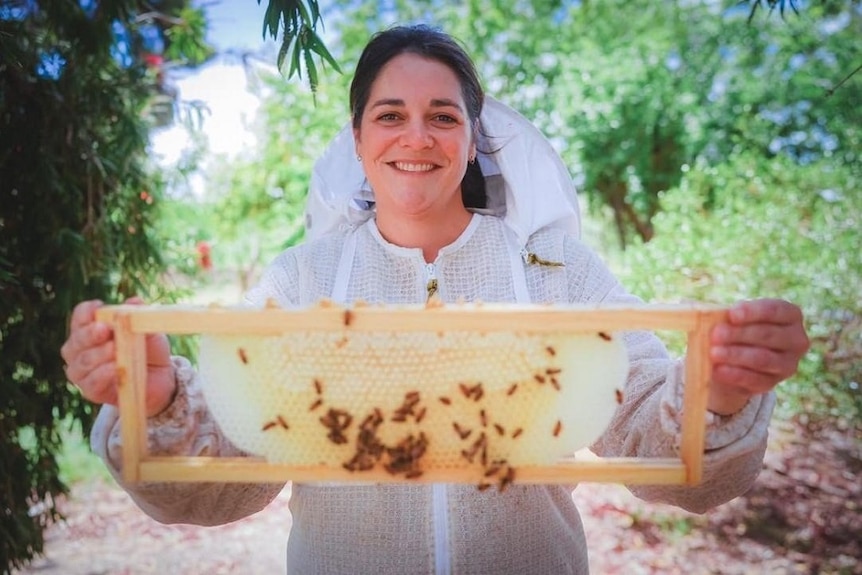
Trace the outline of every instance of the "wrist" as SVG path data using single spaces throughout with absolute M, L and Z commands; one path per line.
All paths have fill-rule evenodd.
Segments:
M 747 404 L 751 397 L 750 393 L 734 390 L 730 390 L 719 388 L 712 386 L 710 389 L 707 406 L 708 411 L 720 416 L 730 416 L 735 414 L 742 410 Z

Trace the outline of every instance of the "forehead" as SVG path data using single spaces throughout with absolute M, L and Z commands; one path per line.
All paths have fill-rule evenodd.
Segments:
M 442 62 L 411 53 L 403 53 L 389 60 L 383 67 L 372 84 L 370 92 L 369 105 L 373 106 L 377 99 L 398 99 L 406 102 L 417 102 L 421 103 L 433 100 L 446 99 L 457 101 L 463 107 L 463 97 L 459 78 L 452 69 Z

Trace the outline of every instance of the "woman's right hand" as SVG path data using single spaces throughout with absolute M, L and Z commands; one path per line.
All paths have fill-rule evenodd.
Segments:
M 66 374 L 70 382 L 80 389 L 86 399 L 95 403 L 117 405 L 118 375 L 115 344 L 111 325 L 96 321 L 96 310 L 104 304 L 100 300 L 80 302 L 74 309 L 71 318 L 69 335 L 59 351 L 66 364 Z M 176 383 L 168 339 L 164 334 L 147 334 L 146 339 L 147 383 L 146 390 L 146 412 L 148 417 L 156 415 L 168 407 L 173 400 L 176 390 Z M 143 304 L 139 298 L 131 298 L 126 304 Z

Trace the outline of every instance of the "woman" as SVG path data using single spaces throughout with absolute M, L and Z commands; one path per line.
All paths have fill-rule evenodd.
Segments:
M 530 211 L 532 226 L 524 226 L 525 204 L 507 206 L 505 217 L 485 207 L 499 200 L 463 184 L 480 151 L 499 159 L 501 150 L 481 150 L 479 122 L 485 98 L 470 59 L 450 37 L 425 27 L 394 28 L 374 36 L 359 60 L 350 93 L 353 144 L 368 185 L 365 204 L 350 203 L 336 226 L 331 221 L 309 242 L 280 254 L 247 298 L 257 305 L 272 297 L 284 306 L 310 305 L 320 300 L 414 303 L 425 301 L 431 284 L 445 303 L 460 300 L 493 302 L 634 303 L 596 256 L 562 225 L 552 225 Z M 289 573 L 588 573 L 588 562 L 582 525 L 571 498 L 572 486 L 514 486 L 501 493 L 468 485 L 365 485 L 295 484 L 291 500 L 293 524 L 288 545 Z M 666 486 L 637 488 L 638 495 L 700 512 L 741 494 L 751 485 L 761 466 L 775 385 L 793 373 L 808 344 L 798 307 L 775 299 L 738 303 L 711 335 L 713 367 L 703 484 L 696 487 Z M 631 365 L 625 400 L 608 430 L 592 447 L 603 456 L 677 456 L 680 368 L 652 334 L 639 332 L 625 334 Z M 150 448 L 155 453 L 237 455 L 236 450 L 221 435 L 202 402 L 195 372 L 184 358 L 171 357 L 165 336 L 151 336 L 147 343 L 148 373 L 147 401 Z M 93 432 L 93 444 L 117 477 L 120 462 L 114 350 L 110 328 L 93 320 L 99 302 L 84 302 L 74 310 L 69 338 L 61 350 L 71 379 L 89 400 L 105 404 Z M 150 484 L 125 486 L 144 511 L 161 521 L 215 524 L 232 521 L 260 510 L 279 492 L 283 485 L 226 485 Z M 316 181 L 341 177 L 318 166 Z M 322 225 L 312 209 L 312 231 Z M 571 216 L 571 205 L 558 207 Z

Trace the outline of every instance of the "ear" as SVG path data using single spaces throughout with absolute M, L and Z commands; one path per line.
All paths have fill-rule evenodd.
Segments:
M 360 150 L 361 145 L 360 134 L 360 130 L 354 127 L 353 132 L 354 145 L 357 156 L 361 155 Z
M 478 153 L 477 144 L 479 133 L 480 123 L 477 118 L 473 123 L 471 134 L 471 146 L 470 144 L 471 157 L 476 158 Z

